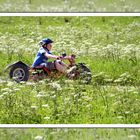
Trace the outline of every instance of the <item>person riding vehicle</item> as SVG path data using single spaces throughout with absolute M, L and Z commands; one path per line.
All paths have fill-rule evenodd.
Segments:
M 60 72 L 65 73 L 67 73 L 67 70 L 68 66 L 61 60 L 67 59 L 71 59 L 73 58 L 60 56 L 54 55 L 53 55 L 51 51 L 52 49 L 52 45 L 53 41 L 51 39 L 47 38 L 43 39 L 39 42 L 40 47 L 41 46 L 38 52 L 32 65 L 33 69 L 34 68 L 41 66 L 44 66 L 50 70 L 56 69 Z M 55 59 L 55 61 L 51 62 L 53 61 L 49 61 L 49 58 Z
M 52 54 L 51 49 L 52 51 L 52 45 L 53 41 L 51 39 L 47 38 L 44 39 L 39 42 L 40 48 L 36 56 L 32 65 L 32 66 L 27 65 L 27 64 L 20 60 L 10 64 L 5 68 L 5 72 L 8 69 L 10 69 L 9 73 L 9 77 L 17 82 L 26 81 L 30 80 L 37 81 L 49 77 L 47 76 L 54 77 L 58 77 L 62 75 L 65 75 L 67 78 L 72 79 L 79 79 L 86 82 L 86 83 L 90 83 L 92 78 L 91 70 L 83 63 L 76 63 L 76 55 L 74 54 L 67 56 L 66 54 L 62 54 L 62 56 L 59 56 Z M 69 62 L 69 64 L 65 64 L 62 60 L 68 60 Z M 49 60 L 51 59 L 56 59 L 53 61 Z

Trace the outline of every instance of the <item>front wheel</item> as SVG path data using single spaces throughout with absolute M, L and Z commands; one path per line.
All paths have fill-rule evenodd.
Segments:
M 10 78 L 15 80 L 16 82 L 27 81 L 29 78 L 29 72 L 28 67 L 22 64 L 15 64 L 10 70 L 9 74 Z
M 71 68 L 70 69 L 68 72 L 68 77 L 71 79 L 79 79 L 81 82 L 86 83 L 90 83 L 92 79 L 92 74 L 89 68 L 88 69 L 86 65 L 82 63 L 79 63 L 77 64 Z

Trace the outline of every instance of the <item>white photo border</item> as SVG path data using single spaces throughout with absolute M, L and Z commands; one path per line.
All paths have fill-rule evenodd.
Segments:
M 22 129 L 21 128 L 25 129 L 34 128 L 42 129 L 45 128 L 53 128 L 57 129 L 60 128 L 79 129 L 83 128 L 84 130 L 84 128 L 91 129 L 95 128 L 106 129 L 104 128 L 111 129 L 121 129 L 125 128 L 130 129 L 140 129 L 140 125 L 138 124 L 0 124 L 0 129 L 5 128 L 18 128 Z
M 0 13 L 0 16 L 140 16 L 140 13 Z

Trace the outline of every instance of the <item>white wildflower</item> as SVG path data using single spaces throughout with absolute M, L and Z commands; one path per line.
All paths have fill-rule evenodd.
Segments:
M 21 89 L 17 88 L 12 89 L 15 91 L 19 91 Z
M 15 84 L 16 83 L 12 82 L 9 81 L 7 85 L 8 86 L 14 86 Z
M 4 98 L 3 97 L 3 95 L 0 95 L 0 99 Z
M 127 137 L 132 139 L 136 138 L 136 135 L 130 135 Z
M 37 109 L 39 107 L 35 106 L 31 106 L 32 109 Z
M 33 82 L 26 82 L 26 85 L 30 85 L 28 86 L 32 85 L 31 86 L 36 84 Z
M 9 93 L 8 92 L 4 92 L 3 95 L 8 95 Z
M 37 136 L 36 135 L 35 140 L 43 140 L 43 136 Z
M 50 117 L 44 117 L 45 120 L 50 120 Z
M 122 119 L 124 117 L 122 116 L 117 116 L 118 119 Z
M 57 90 L 61 90 L 62 89 L 60 85 L 61 84 L 56 83 L 58 82 L 54 82 L 50 84 L 50 86 L 51 84 L 53 88 Z
M 35 96 L 38 98 L 43 97 L 44 97 L 47 95 L 39 94 Z
M 43 107 L 49 107 L 49 105 L 48 104 L 44 104 L 44 105 L 41 106 Z

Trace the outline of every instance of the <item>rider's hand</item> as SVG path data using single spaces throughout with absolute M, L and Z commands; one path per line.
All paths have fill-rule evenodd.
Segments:
M 71 56 L 66 56 L 65 58 L 69 60 L 73 59 L 72 58 Z
M 58 56 L 57 59 L 62 60 L 64 58 L 62 56 Z
M 75 58 L 71 56 L 68 58 L 72 61 L 74 61 Z

